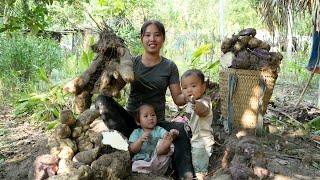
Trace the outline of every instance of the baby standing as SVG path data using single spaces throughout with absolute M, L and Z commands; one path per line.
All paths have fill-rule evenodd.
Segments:
M 212 110 L 212 106 L 210 97 L 204 96 L 206 85 L 204 81 L 204 74 L 200 70 L 192 69 L 187 71 L 183 74 L 181 78 L 181 82 L 182 92 L 184 96 L 188 101 L 186 111 L 188 120 L 187 121 L 191 129 L 192 133 L 191 144 L 192 162 L 197 179 L 203 180 L 208 171 L 209 159 L 211 155 L 214 142 L 213 130 L 212 130 L 211 126 L 213 118 Z

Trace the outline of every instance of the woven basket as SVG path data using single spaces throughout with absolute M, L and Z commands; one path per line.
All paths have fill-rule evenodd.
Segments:
M 229 68 L 225 68 L 220 70 L 219 78 L 221 105 L 221 112 L 224 119 L 228 118 L 228 109 L 227 105 L 229 88 L 229 75 L 234 74 L 237 76 L 237 82 L 235 90 L 234 90 L 232 99 L 234 114 L 233 128 L 248 129 L 255 129 L 257 125 L 258 115 L 258 106 L 260 94 L 261 92 L 260 79 L 262 76 L 265 80 L 265 85 L 266 87 L 263 99 L 262 110 L 262 115 L 264 115 L 266 111 L 267 106 L 272 94 L 274 85 L 277 78 L 277 75 L 270 72 L 263 71 L 249 70 L 235 69 Z

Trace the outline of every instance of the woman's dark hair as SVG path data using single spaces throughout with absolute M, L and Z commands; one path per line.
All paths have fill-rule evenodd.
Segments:
M 204 80 L 204 76 L 203 72 L 197 69 L 189 69 L 191 70 L 187 70 L 186 73 L 185 71 L 181 77 L 181 81 L 184 77 L 185 78 L 191 75 L 195 75 L 200 78 L 200 79 L 202 83 L 206 82 Z
M 136 110 L 136 111 L 135 121 L 138 123 L 140 123 L 140 112 L 143 107 L 149 107 L 153 108 L 154 112 L 155 110 L 154 106 L 153 106 L 149 104 L 143 103 L 145 104 L 140 105 Z
M 162 35 L 163 35 L 163 36 L 165 40 L 165 30 L 164 25 L 160 22 L 156 20 L 149 20 L 145 22 L 144 23 L 141 27 L 140 37 L 142 37 L 146 30 L 146 29 L 149 25 L 154 24 L 159 30 Z

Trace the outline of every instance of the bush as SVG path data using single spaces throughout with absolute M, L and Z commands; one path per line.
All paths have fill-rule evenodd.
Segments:
M 61 49 L 58 43 L 51 39 L 45 39 L 27 35 L 23 34 L 14 34 L 10 37 L 3 35 L 0 39 L 0 45 L 1 49 L 0 56 L 0 81 L 3 86 L 1 87 L 0 92 L 0 96 L 12 95 L 20 92 L 24 92 L 32 90 L 38 87 L 33 84 L 38 81 L 35 75 L 39 72 L 38 68 L 40 67 L 44 69 L 48 75 L 51 73 L 52 69 L 56 68 L 58 69 L 62 64 L 62 56 Z

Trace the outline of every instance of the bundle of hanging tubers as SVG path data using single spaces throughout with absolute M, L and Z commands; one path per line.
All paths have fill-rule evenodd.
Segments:
M 271 46 L 267 43 L 256 38 L 255 39 L 256 31 L 254 28 L 249 28 L 242 30 L 236 35 L 234 35 L 230 38 L 225 38 L 221 45 L 221 51 L 224 53 L 221 58 L 220 62 L 222 67 L 226 68 L 243 69 L 252 70 L 269 71 L 275 74 L 279 73 L 280 65 L 281 61 L 283 57 L 281 53 L 277 52 L 270 52 Z
M 91 48 L 96 54 L 89 68 L 84 72 L 66 84 L 63 88 L 66 93 L 70 93 L 75 94 L 76 97 L 75 102 L 76 106 L 76 110 L 80 113 L 87 109 L 91 107 L 91 99 L 93 94 L 101 94 L 106 96 L 119 97 L 120 95 L 120 90 L 123 89 L 126 84 L 130 82 L 134 79 L 133 68 L 133 64 L 131 58 L 132 57 L 129 51 L 124 44 L 124 40 L 117 36 L 115 34 L 111 28 L 104 24 L 103 28 L 99 35 L 99 39 L 96 44 L 91 46 Z

